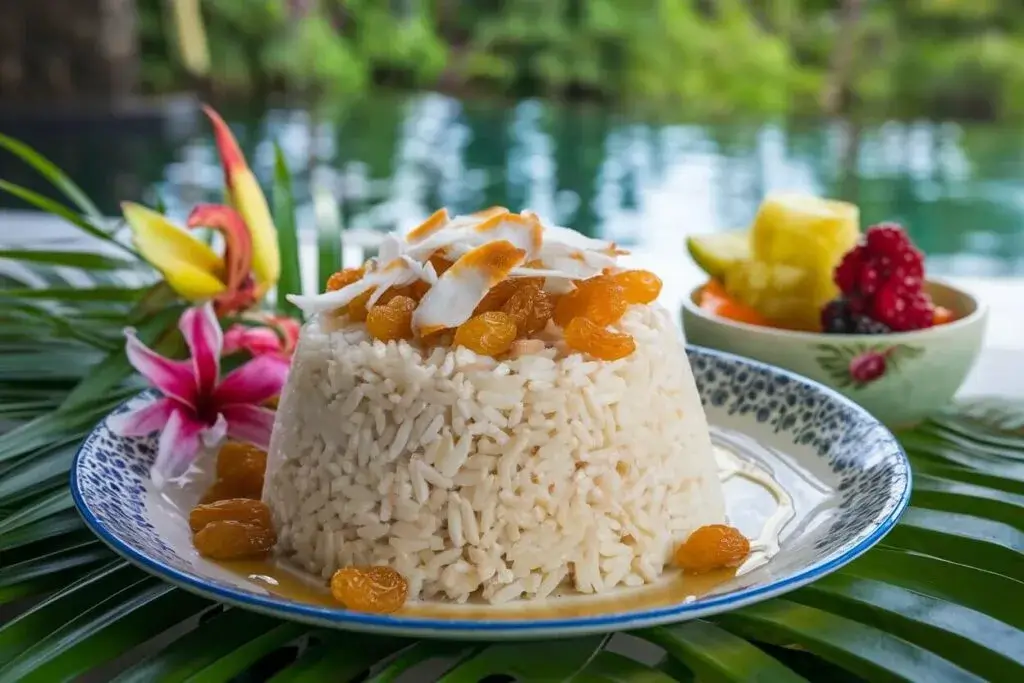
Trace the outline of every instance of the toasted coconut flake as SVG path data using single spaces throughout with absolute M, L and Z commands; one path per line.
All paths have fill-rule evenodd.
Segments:
M 493 206 L 470 214 L 470 216 L 479 220 L 484 221 L 498 216 L 502 216 L 510 213 L 509 209 L 501 206 Z
M 519 267 L 513 269 L 508 276 L 510 278 L 521 278 L 544 277 L 573 280 L 574 279 L 584 279 L 565 271 L 549 268 L 539 268 Z
M 437 281 L 435 285 L 425 294 L 413 316 L 413 327 L 422 336 L 447 328 L 454 328 L 466 321 L 490 288 L 507 277 L 510 271 L 523 263 L 527 253 L 506 240 L 498 240 L 484 244 L 469 251 L 455 262 Z
M 410 231 L 406 236 L 406 242 L 410 244 L 416 244 L 420 242 L 446 227 L 450 221 L 449 215 L 446 207 L 436 211 L 422 223 L 418 226 Z
M 394 233 L 389 233 L 384 236 L 378 249 L 378 255 L 380 260 L 385 263 L 389 263 L 402 256 L 405 247 L 405 243 L 400 236 Z
M 344 307 L 358 296 L 374 287 L 378 288 L 370 299 L 370 305 L 389 287 L 407 285 L 419 279 L 426 268 L 417 263 L 414 267 L 410 265 L 411 260 L 403 257 L 391 261 L 381 268 L 365 274 L 363 278 L 339 290 L 311 296 L 289 295 L 287 299 L 302 310 L 307 316 Z
M 497 215 L 478 224 L 474 229 L 474 238 L 488 240 L 507 240 L 518 248 L 526 251 L 527 260 L 533 259 L 540 251 L 542 245 L 543 227 L 535 215 L 505 214 Z

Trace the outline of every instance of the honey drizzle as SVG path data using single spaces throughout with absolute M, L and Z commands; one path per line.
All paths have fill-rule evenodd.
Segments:
M 598 616 L 684 604 L 706 595 L 735 577 L 735 569 L 724 569 L 697 575 L 684 574 L 669 568 L 658 582 L 635 588 L 617 588 L 609 594 L 597 595 L 565 594 L 538 600 L 521 600 L 499 605 L 493 605 L 480 601 L 461 604 L 437 601 L 416 601 L 407 603 L 396 615 L 424 618 L 488 620 L 550 619 Z M 295 602 L 337 609 L 342 607 L 333 599 L 325 580 L 321 583 L 314 577 L 279 560 L 219 561 L 217 565 L 278 597 Z

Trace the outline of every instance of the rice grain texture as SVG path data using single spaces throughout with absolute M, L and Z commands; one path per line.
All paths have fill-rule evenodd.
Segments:
M 665 311 L 657 306 L 632 306 L 617 327 L 633 335 L 638 346 L 632 355 L 610 363 L 550 347 L 500 362 L 462 348 L 422 351 L 404 341 L 385 344 L 370 339 L 361 324 L 330 332 L 318 317 L 305 324 L 277 413 L 263 497 L 271 509 L 282 555 L 324 578 L 346 565 L 391 565 L 409 581 L 409 599 L 438 599 L 462 602 L 477 596 L 492 603 L 546 597 L 561 588 L 589 594 L 656 581 L 670 558 L 673 547 L 701 525 L 725 522 L 724 504 L 706 422 L 678 331 Z

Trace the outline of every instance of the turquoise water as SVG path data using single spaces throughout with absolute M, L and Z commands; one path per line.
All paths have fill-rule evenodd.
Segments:
M 865 225 L 885 219 L 903 222 L 930 258 L 930 270 L 936 274 L 1007 275 L 1024 273 L 1024 141 L 1014 129 L 929 122 L 889 123 L 856 128 L 848 123 L 697 123 L 643 120 L 600 109 L 574 109 L 532 100 L 508 104 L 467 102 L 435 94 L 374 98 L 314 120 L 306 111 L 286 109 L 252 111 L 224 109 L 257 173 L 267 181 L 273 157 L 271 140 L 278 139 L 297 178 L 303 228 L 314 225 L 311 187 L 331 205 L 337 200 L 345 228 L 382 230 L 411 225 L 442 204 L 460 212 L 501 203 L 515 209 L 528 207 L 559 223 L 622 243 L 682 251 L 686 234 L 742 227 L 750 221 L 763 194 L 773 190 L 802 190 L 858 202 Z M 202 120 L 186 119 L 156 131 L 114 127 L 101 135 L 83 129 L 43 134 L 28 128 L 3 131 L 26 137 L 75 177 L 107 212 L 116 213 L 118 199 L 162 200 L 174 216 L 183 216 L 195 201 L 218 200 L 222 181 L 208 128 Z M 30 173 L 2 159 L 0 177 L 32 185 Z

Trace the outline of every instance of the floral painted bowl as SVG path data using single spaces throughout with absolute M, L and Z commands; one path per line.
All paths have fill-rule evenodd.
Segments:
M 697 289 L 683 302 L 682 321 L 688 343 L 745 356 L 787 369 L 831 387 L 858 403 L 890 428 L 904 428 L 916 424 L 948 403 L 963 382 L 980 352 L 988 310 L 971 295 L 947 284 L 929 281 L 926 286 L 935 303 L 951 310 L 957 318 L 952 322 L 919 331 L 876 335 L 845 335 L 798 332 L 748 324 L 716 316 L 697 305 Z

